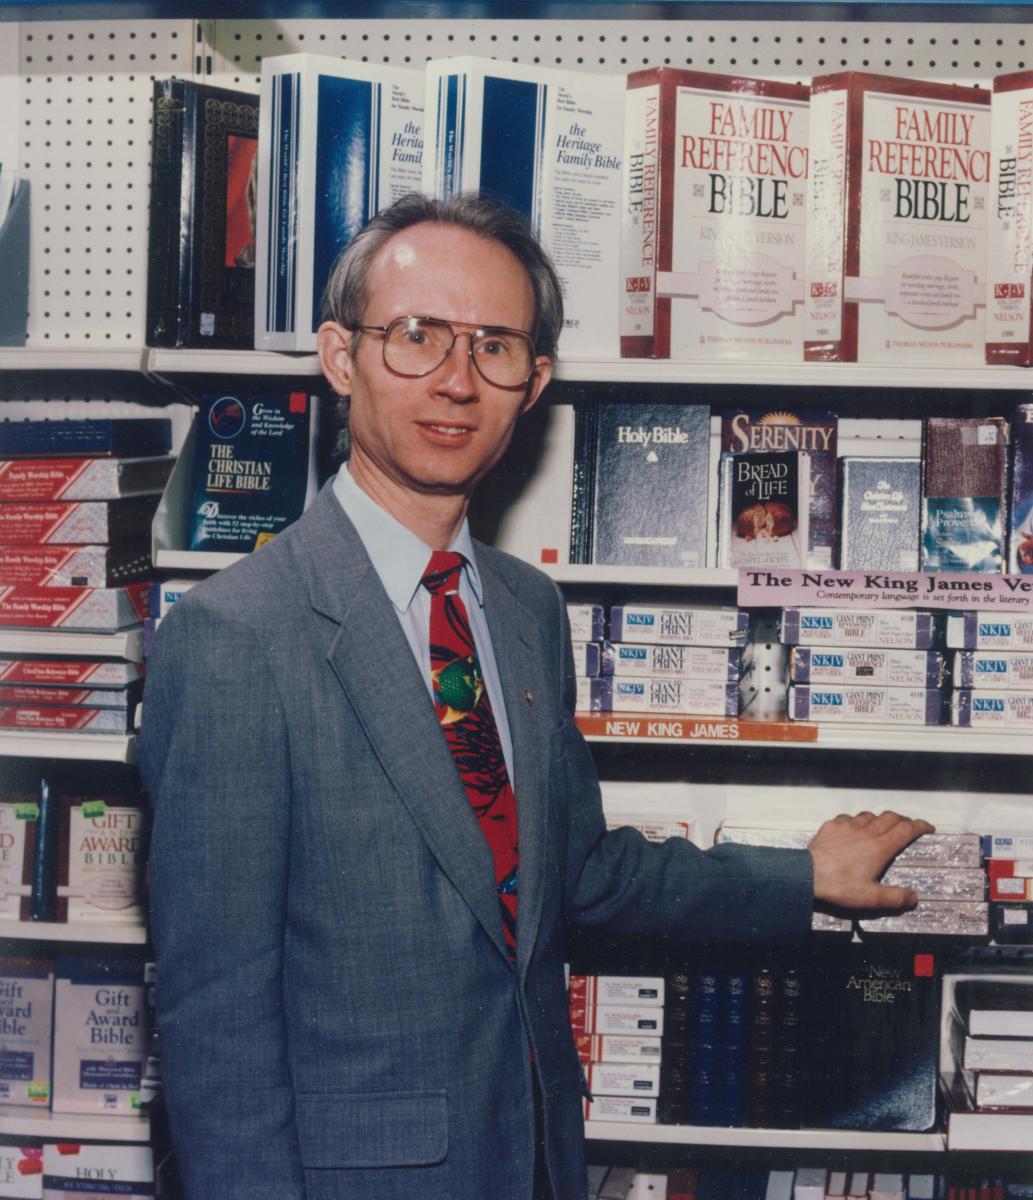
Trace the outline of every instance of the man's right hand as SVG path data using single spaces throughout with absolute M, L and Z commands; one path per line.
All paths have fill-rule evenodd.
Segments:
M 895 856 L 919 836 L 934 832 L 934 827 L 925 820 L 907 818 L 889 810 L 877 815 L 866 811 L 853 816 L 842 814 L 824 823 L 807 846 L 812 856 L 815 900 L 841 908 L 868 910 L 905 910 L 914 908 L 917 903 L 917 894 L 908 888 L 879 884 L 878 879 Z

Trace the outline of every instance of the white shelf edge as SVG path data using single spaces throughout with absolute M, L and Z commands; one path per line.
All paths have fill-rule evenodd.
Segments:
M 132 764 L 136 762 L 137 749 L 135 734 L 70 733 L 43 731 L 0 730 L 0 757 L 48 758 L 87 761 L 105 761 Z
M 570 359 L 557 360 L 555 379 L 571 382 L 641 382 L 718 385 L 722 384 L 910 388 L 932 389 L 1025 390 L 1033 389 L 1033 374 L 1019 367 L 978 365 L 966 366 L 858 364 L 847 363 L 693 362 L 640 359 Z M 317 355 L 253 350 L 100 349 L 26 348 L 0 350 L 0 370 L 26 369 L 31 370 L 139 370 L 158 375 L 193 373 L 318 377 L 321 373 Z
M 41 348 L 25 346 L 0 349 L 0 370 L 46 371 L 50 370 L 101 371 L 126 371 L 143 372 L 146 367 L 147 351 L 142 347 L 115 348 L 111 347 Z
M 143 662 L 142 626 L 112 633 L 98 633 L 43 629 L 15 628 L 0 628 L 0 653 L 88 656 L 123 659 L 134 662 Z
M 603 734 L 585 734 L 587 742 L 668 745 L 711 745 L 769 747 L 782 747 L 795 750 L 871 751 L 875 752 L 900 751 L 927 753 L 948 753 L 1027 756 L 1033 755 L 1033 740 L 1028 729 L 1017 729 L 1013 732 L 989 732 L 951 726 L 922 727 L 909 728 L 891 725 L 870 725 L 838 726 L 828 724 L 819 726 L 816 740 L 766 739 L 744 737 L 682 738 L 659 735 L 635 737 Z M 720 724 L 721 718 L 684 716 L 678 717 L 653 714 L 630 714 L 631 718 L 657 722 L 673 720 Z M 629 714 L 620 714 L 625 720 Z
M 723 385 L 727 384 L 835 387 L 871 387 L 921 389 L 1029 390 L 1033 385 L 1033 378 L 1024 368 L 1005 366 L 912 366 L 845 363 L 679 362 L 668 360 L 616 359 L 608 360 L 568 359 L 557 362 L 555 379 L 573 382 L 654 383 Z
M 21 1136 L 50 1139 L 59 1138 L 143 1143 L 150 1140 L 150 1122 L 148 1117 L 106 1114 L 53 1113 L 47 1110 L 0 1104 L 0 1135 Z
M 690 568 L 585 564 L 534 564 L 557 583 L 601 585 L 690 587 L 727 589 L 736 587 L 738 582 L 738 570 L 734 568 Z
M 946 1147 L 943 1133 L 902 1133 L 812 1129 L 790 1130 L 649 1124 L 617 1122 L 585 1121 L 585 1131 L 587 1139 L 672 1144 L 745 1147 L 857 1151 L 868 1150 L 942 1152 Z
M 229 566 L 246 556 L 244 554 L 207 551 L 195 551 L 168 549 L 158 549 L 154 556 L 154 564 L 156 568 L 198 571 L 217 571 Z
M 70 923 L 21 921 L 9 918 L 0 919 L 0 939 L 132 945 L 145 945 L 147 941 L 147 931 L 145 927 L 132 925 Z
M 158 375 L 192 373 L 237 374 L 267 376 L 321 376 L 321 371 L 318 356 L 314 354 L 294 354 L 255 350 L 185 350 L 153 348 L 146 352 L 146 368 L 150 373 Z
M 910 750 L 922 752 L 1028 756 L 1033 753 L 1033 741 L 1029 730 L 1016 729 L 1010 732 L 993 732 L 953 726 L 920 727 L 910 728 L 895 725 L 841 726 L 824 724 L 819 726 L 816 748 L 840 750 Z

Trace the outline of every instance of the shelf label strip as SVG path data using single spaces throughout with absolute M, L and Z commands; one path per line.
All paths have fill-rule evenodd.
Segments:
M 1023 613 L 1033 611 L 1033 576 L 961 572 L 938 573 L 916 572 L 793 570 L 778 568 L 748 568 L 739 571 L 737 601 L 740 606 L 781 607 L 812 607 L 895 610 L 905 608 L 971 610 L 994 610 Z
M 658 716 L 620 713 L 600 714 L 578 713 L 576 717 L 578 727 L 585 736 L 609 737 L 627 739 L 664 739 L 689 742 L 765 741 L 788 742 L 814 742 L 818 740 L 818 727 L 814 724 L 783 721 L 756 721 L 698 716 Z

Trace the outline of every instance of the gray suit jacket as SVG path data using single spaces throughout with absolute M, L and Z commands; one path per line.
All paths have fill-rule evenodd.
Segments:
M 148 670 L 140 765 L 155 806 L 150 877 L 161 1053 L 173 1135 L 189 1197 L 199 1200 L 529 1200 L 533 1160 L 532 1070 L 537 1071 L 545 1105 L 548 1161 L 557 1200 L 579 1200 L 585 1193 L 580 1070 L 569 1028 L 563 973 L 565 921 L 599 923 L 623 931 L 678 930 L 688 939 L 791 939 L 806 932 L 811 908 L 810 855 L 724 846 L 704 853 L 681 841 L 652 846 L 633 830 L 605 833 L 593 763 L 572 719 L 574 683 L 563 597 L 539 571 L 485 546 L 476 551 L 512 735 L 520 830 L 521 878 L 517 966 L 507 960 L 498 915 L 490 853 L 469 805 L 397 618 L 350 522 L 327 487 L 300 520 L 263 549 L 191 591 L 163 621 Z

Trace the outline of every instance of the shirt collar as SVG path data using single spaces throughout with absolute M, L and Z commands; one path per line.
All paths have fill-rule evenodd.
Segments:
M 338 472 L 333 485 L 334 492 L 345 513 L 352 522 L 389 597 L 399 612 L 406 612 L 421 584 L 421 578 L 429 562 L 432 549 L 375 502 L 354 480 L 345 463 Z M 483 607 L 482 588 L 468 522 L 465 518 L 461 527 L 448 549 L 462 555 L 465 559 L 464 574 L 478 605 Z

